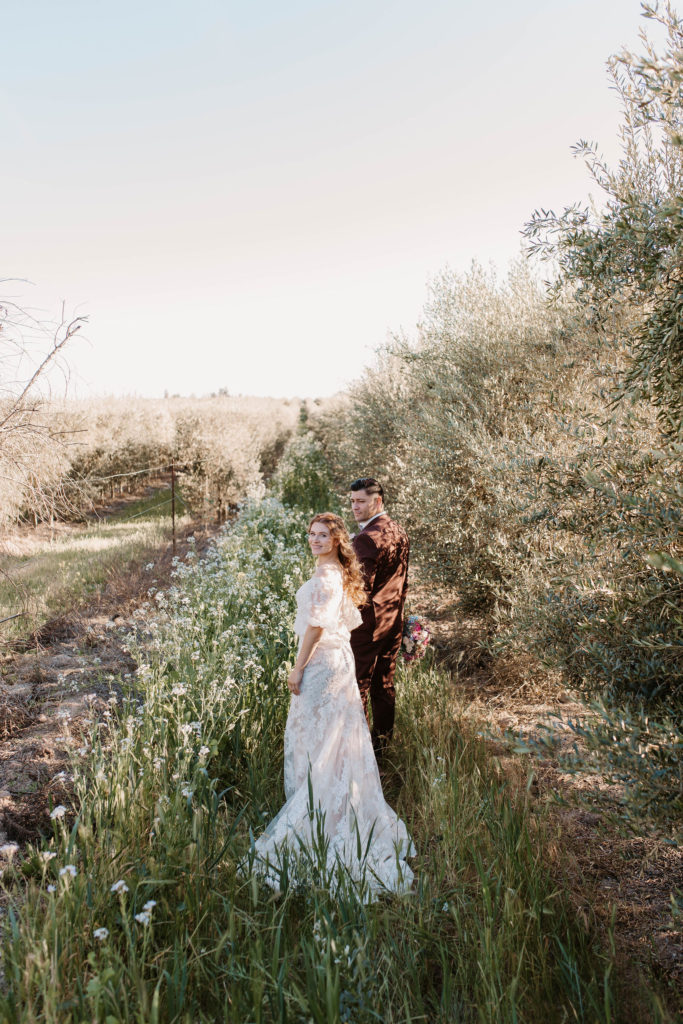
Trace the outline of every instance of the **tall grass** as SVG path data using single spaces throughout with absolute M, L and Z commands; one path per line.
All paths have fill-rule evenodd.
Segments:
M 524 790 L 502 780 L 480 742 L 459 721 L 449 678 L 426 665 L 401 674 L 393 771 L 386 792 L 410 827 L 418 850 L 415 891 L 365 904 L 350 890 L 333 897 L 316 883 L 302 891 L 286 886 L 280 898 L 238 869 L 260 829 L 282 803 L 282 738 L 287 709 L 284 662 L 293 655 L 292 616 L 294 594 L 307 570 L 302 515 L 271 501 L 247 504 L 206 560 L 179 564 L 174 585 L 144 612 L 155 638 L 146 650 L 134 650 L 141 670 L 124 706 L 110 710 L 74 763 L 74 807 L 54 810 L 53 835 L 2 879 L 11 905 L 4 941 L 6 987 L 0 998 L 0 1017 L 7 1022 L 283 1022 L 545 1022 L 618 1020 L 611 959 L 595 935 L 578 922 L 549 876 L 547 827 L 527 808 Z

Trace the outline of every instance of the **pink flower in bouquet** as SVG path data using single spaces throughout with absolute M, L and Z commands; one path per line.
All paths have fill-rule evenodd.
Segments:
M 415 615 L 410 615 L 404 621 L 402 635 L 401 654 L 405 663 L 409 664 L 422 658 L 426 651 L 430 638 L 430 631 L 425 622 Z

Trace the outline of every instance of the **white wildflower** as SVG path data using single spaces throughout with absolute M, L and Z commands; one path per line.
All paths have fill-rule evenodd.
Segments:
M 44 863 L 48 863 L 53 859 L 57 857 L 57 853 L 53 851 L 42 851 L 40 855 Z
M 112 893 L 124 893 L 129 891 L 128 887 L 124 880 L 120 879 L 109 888 Z
M 47 887 L 47 892 L 50 893 L 54 893 L 56 890 L 56 886 L 53 884 L 49 884 Z
M 54 808 L 50 814 L 50 818 L 54 820 L 61 818 L 65 815 L 66 811 L 66 807 L 63 805 L 59 805 Z
M 109 930 L 105 927 L 97 927 L 93 932 L 93 937 L 100 941 L 104 941 L 108 938 L 109 934 Z
M 59 875 L 64 876 L 68 874 L 74 877 L 77 875 L 77 868 L 74 864 L 69 864 L 59 869 Z
M 150 913 L 144 911 L 135 915 L 135 919 L 141 924 L 146 926 L 150 923 L 151 917 Z

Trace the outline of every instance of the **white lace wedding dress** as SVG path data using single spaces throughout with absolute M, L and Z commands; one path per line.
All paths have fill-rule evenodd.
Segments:
M 292 695 L 285 735 L 285 804 L 256 842 L 254 868 L 272 887 L 280 890 L 284 874 L 293 879 L 315 878 L 333 889 L 350 882 L 369 900 L 382 891 L 401 892 L 411 888 L 413 874 L 405 859 L 416 852 L 405 826 L 384 799 L 379 774 L 355 676 L 355 666 L 350 644 L 350 631 L 361 623 L 360 613 L 343 591 L 341 567 L 326 563 L 298 590 L 295 630 L 301 640 L 308 625 L 323 627 L 321 639 L 303 674 L 299 695 Z

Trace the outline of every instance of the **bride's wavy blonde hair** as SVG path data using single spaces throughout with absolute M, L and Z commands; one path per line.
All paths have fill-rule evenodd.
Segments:
M 343 520 L 338 515 L 325 511 L 314 516 L 309 524 L 309 531 L 315 523 L 321 523 L 328 528 L 332 542 L 336 549 L 336 554 L 341 566 L 344 591 L 358 608 L 367 602 L 367 596 L 362 569 L 351 543 L 350 537 Z

